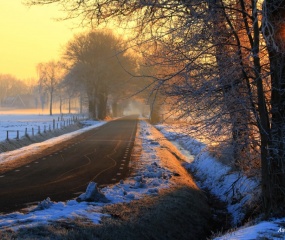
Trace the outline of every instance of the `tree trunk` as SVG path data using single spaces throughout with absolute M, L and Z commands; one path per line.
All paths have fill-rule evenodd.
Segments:
M 268 168 L 265 164 L 266 172 L 264 171 L 263 182 L 268 181 L 267 185 L 268 189 L 264 189 L 264 196 L 269 204 L 267 207 L 267 211 L 270 212 L 278 211 L 285 206 L 285 55 L 279 52 L 271 50 L 269 54 L 270 58 L 271 72 L 272 72 L 271 79 L 272 83 L 271 100 L 271 128 L 269 146 L 269 155 L 267 162 Z
M 91 88 L 93 89 L 89 89 L 88 93 L 87 91 L 88 99 L 88 105 L 89 117 L 94 120 L 98 119 L 97 118 L 97 105 L 96 96 L 96 92 L 95 88 Z
M 68 111 L 70 115 L 71 113 L 71 98 L 69 98 L 68 101 Z
M 40 96 L 41 108 L 43 112 L 45 108 L 46 98 L 46 94 L 40 93 Z
M 285 30 L 285 2 L 278 0 L 268 0 L 264 2 L 264 14 L 263 19 L 264 35 L 266 40 L 270 63 L 271 77 L 271 127 L 269 143 L 269 155 L 262 172 L 263 174 L 262 179 L 265 186 L 263 186 L 263 195 L 267 214 L 268 213 L 284 213 L 285 209 L 285 130 L 285 40 L 284 36 Z
M 157 99 L 153 100 L 152 104 L 150 104 L 150 122 L 153 124 L 157 124 L 161 122 L 161 110 L 160 112 L 161 106 L 162 105 L 159 100 L 160 99 Z
M 82 94 L 80 94 L 79 105 L 80 103 L 79 109 L 80 107 L 79 112 L 81 115 L 83 112 L 83 99 Z
M 248 159 L 249 151 L 249 133 L 250 109 L 246 94 L 247 92 L 247 86 L 246 81 L 244 78 L 243 70 L 240 64 L 241 61 L 238 43 L 232 42 L 228 42 L 228 39 L 235 39 L 231 36 L 234 34 L 233 29 L 228 29 L 226 24 L 227 22 L 225 10 L 222 6 L 221 0 L 211 0 L 209 3 L 209 9 L 213 25 L 214 43 L 216 47 L 216 59 L 218 67 L 220 80 L 219 80 L 223 93 L 223 102 L 227 111 L 229 114 L 231 125 L 233 153 L 236 167 L 241 167 L 246 159 Z M 236 34 L 234 37 L 239 38 Z
M 107 117 L 107 94 L 103 92 L 102 92 L 98 94 L 98 119 L 103 120 Z
M 113 101 L 112 106 L 112 116 L 114 117 L 118 117 L 118 105 L 117 101 Z
M 52 110 L 53 106 L 53 93 L 51 90 L 50 95 L 50 116 L 54 115 L 53 114 Z
M 60 114 L 62 114 L 62 98 L 60 96 L 60 101 L 59 106 L 60 104 L 59 108 L 60 106 Z
M 231 125 L 231 132 L 233 152 L 234 162 L 235 166 L 242 169 L 248 166 L 249 152 L 249 137 L 250 131 L 249 127 L 250 115 L 250 111 L 248 107 L 247 98 L 244 94 L 246 90 L 244 81 L 240 75 L 240 79 L 236 79 L 230 83 L 226 80 L 222 81 L 223 95 L 223 100 L 226 110 L 229 114 L 229 118 Z M 222 79 L 226 77 L 221 75 Z M 232 78 L 228 75 L 227 78 Z M 235 84 L 234 81 L 239 82 Z M 229 84 L 231 86 L 228 88 Z
M 90 99 L 89 97 L 88 103 L 89 117 L 94 120 L 96 120 L 96 104 L 93 98 Z

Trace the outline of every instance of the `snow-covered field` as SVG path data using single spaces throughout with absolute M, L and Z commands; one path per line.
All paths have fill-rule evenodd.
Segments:
M 32 112 L 28 114 L 24 112 L 18 111 L 0 111 L 0 141 L 6 140 L 7 136 L 7 130 L 9 139 L 15 139 L 17 136 L 17 131 L 19 131 L 19 138 L 23 137 L 26 133 L 32 136 L 34 130 L 34 134 L 37 134 L 40 127 L 40 132 L 43 132 L 46 128 L 46 131 L 55 127 L 55 129 L 61 128 L 65 125 L 74 123 L 71 121 L 76 117 L 83 118 L 83 115 L 70 115 L 66 114 L 66 115 L 55 114 L 52 116 L 45 114 L 34 113 Z

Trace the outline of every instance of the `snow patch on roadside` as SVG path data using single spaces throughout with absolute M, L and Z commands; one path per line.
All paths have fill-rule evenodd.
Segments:
M 169 140 L 174 141 L 183 149 L 187 150 L 195 156 L 193 161 L 183 164 L 186 168 L 190 169 L 199 180 L 198 185 L 202 188 L 204 187 L 210 190 L 210 192 L 226 202 L 228 211 L 233 215 L 233 225 L 237 225 L 243 220 L 247 206 L 258 199 L 261 193 L 259 180 L 251 178 L 250 179 L 236 172 L 232 172 L 230 168 L 219 162 L 207 152 L 206 145 L 186 135 L 184 129 L 173 131 L 170 126 L 164 125 L 156 126 Z M 285 239 L 285 218 L 273 219 L 269 221 L 264 221 L 257 223 L 250 223 L 236 230 L 219 237 L 213 238 L 216 240 L 237 240 L 260 239 Z M 251 227 L 247 225 L 252 224 Z
M 139 161 L 136 166 L 136 169 L 133 175 L 127 179 L 111 187 L 107 187 L 102 189 L 102 191 L 108 199 L 112 201 L 112 203 L 127 202 L 134 199 L 140 199 L 146 194 L 157 195 L 160 189 L 167 188 L 172 184 L 170 180 L 173 174 L 172 172 L 165 168 L 160 165 L 160 160 L 157 155 L 156 148 L 160 147 L 159 143 L 155 141 L 151 134 L 150 125 L 144 121 L 140 121 L 140 131 L 139 136 L 142 140 L 142 153 Z
M 200 188 L 207 188 L 213 194 L 218 197 L 223 201 L 227 203 L 227 210 L 232 214 L 233 220 L 232 224 L 235 226 L 241 222 L 245 216 L 245 208 L 257 200 L 259 193 L 257 190 L 259 189 L 259 181 L 256 179 L 250 179 L 239 173 L 231 171 L 230 167 L 226 166 L 219 162 L 206 151 L 206 145 L 196 140 L 185 134 L 174 131 L 168 126 L 164 125 L 160 125 L 156 127 L 170 140 L 175 142 L 195 156 L 194 161 L 190 163 L 185 163 L 184 167 L 192 171 L 197 179 L 199 179 L 198 184 Z
M 17 230 L 21 228 L 31 227 L 39 225 L 43 225 L 53 221 L 57 221 L 70 219 L 74 219 L 79 217 L 88 219 L 94 223 L 99 223 L 102 216 L 108 216 L 105 214 L 100 213 L 100 206 L 93 206 L 85 202 L 78 203 L 78 202 L 74 200 L 70 200 L 65 203 L 63 202 L 50 202 L 49 207 L 41 210 L 32 210 L 26 214 L 18 212 L 13 213 L 4 215 L 0 215 L 0 229 L 10 229 Z
M 224 235 L 220 237 L 214 238 L 214 240 L 235 240 L 262 239 L 268 239 L 277 240 L 284 239 L 285 237 L 285 227 L 284 229 L 285 218 L 281 219 L 280 219 L 269 222 L 270 221 L 264 221 L 252 226 L 247 227 L 243 227 L 233 232 Z

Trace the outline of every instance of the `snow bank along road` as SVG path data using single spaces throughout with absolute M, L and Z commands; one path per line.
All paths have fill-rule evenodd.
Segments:
M 129 171 L 128 165 L 137 127 L 137 119 L 134 117 L 127 117 L 112 121 L 98 128 L 89 131 L 69 141 L 54 147 L 40 156 L 28 156 L 35 159 L 28 164 L 4 173 L 0 177 L 0 212 L 8 212 L 20 209 L 36 203 L 49 197 L 55 201 L 62 201 L 76 197 L 83 192 L 90 181 L 94 181 L 101 185 L 113 183 L 117 182 L 121 179 L 125 178 Z

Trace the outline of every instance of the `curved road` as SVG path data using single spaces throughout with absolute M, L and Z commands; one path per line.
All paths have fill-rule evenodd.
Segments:
M 70 141 L 59 146 L 55 146 L 53 151 L 49 154 L 43 156 L 28 164 L 21 167 L 5 173 L 0 176 L 0 212 L 8 212 L 18 210 L 22 208 L 36 203 L 49 197 L 55 201 L 62 201 L 74 198 L 86 190 L 87 185 L 91 181 L 97 182 L 100 185 L 114 183 L 126 177 L 129 171 L 128 164 L 130 160 L 130 156 L 134 141 L 137 124 L 137 119 L 134 117 L 126 117 L 108 123 L 100 127 L 74 138 Z

